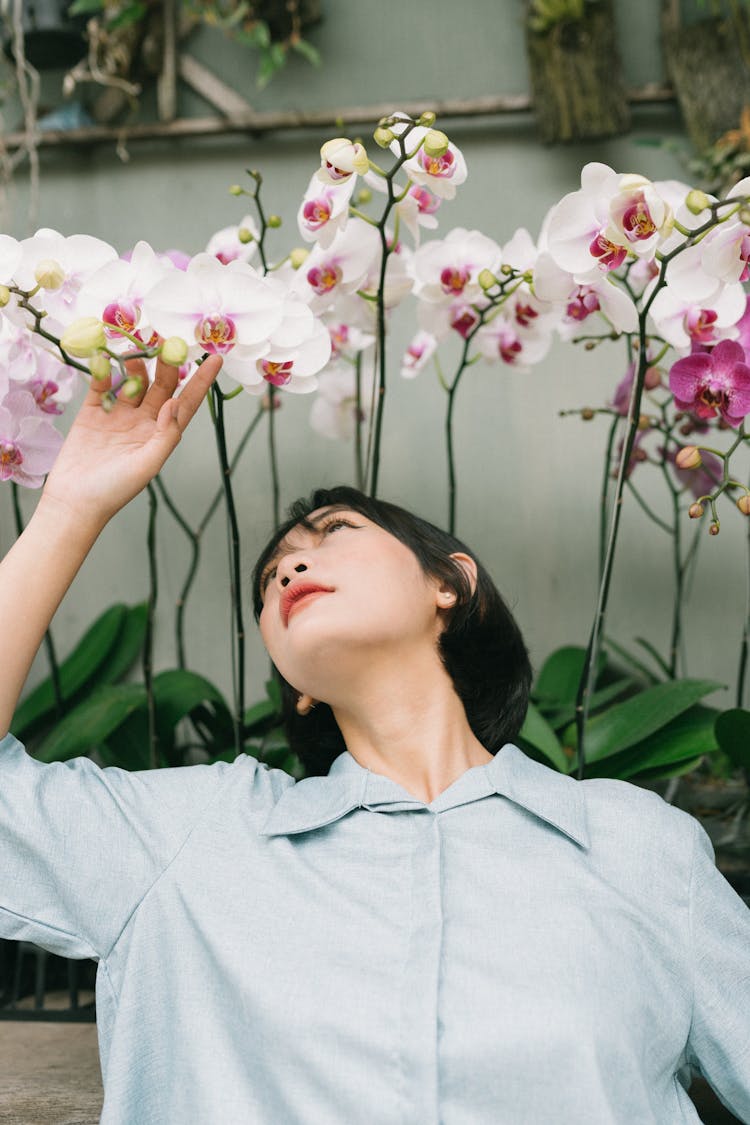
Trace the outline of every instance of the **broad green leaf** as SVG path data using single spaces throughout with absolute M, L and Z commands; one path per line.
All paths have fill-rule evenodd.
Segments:
M 104 764 L 118 767 L 129 770 L 145 770 L 151 767 L 147 710 L 145 705 L 133 712 L 118 726 L 98 748 L 98 753 Z
M 160 673 L 153 679 L 153 688 L 157 719 L 157 728 L 160 734 L 166 737 L 172 732 L 177 723 L 199 705 L 208 702 L 228 710 L 221 692 L 205 678 L 188 670 L 172 669 Z
M 632 679 L 621 679 L 607 686 L 592 694 L 589 706 L 589 715 L 593 716 L 597 711 L 636 686 Z M 575 704 L 572 703 L 563 709 L 542 709 L 549 724 L 556 729 L 573 722 L 575 718 Z
M 570 765 L 568 757 L 564 753 L 553 729 L 535 706 L 530 701 L 523 725 L 518 736 L 543 754 L 560 772 L 567 773 Z
M 585 753 L 586 761 L 594 763 L 635 745 L 662 728 L 674 718 L 723 685 L 712 681 L 686 679 L 658 684 L 600 713 L 589 721 L 586 732 Z M 571 724 L 562 737 L 563 744 L 576 745 L 575 725 Z
M 278 720 L 278 709 L 271 700 L 265 699 L 255 704 L 246 710 L 244 717 L 244 736 L 249 737 L 259 734 L 269 723 Z
M 123 604 L 117 604 L 110 607 L 94 622 L 59 668 L 62 700 L 69 700 L 79 691 L 89 684 L 108 659 L 128 614 L 128 608 Z M 11 728 L 16 736 L 22 740 L 54 714 L 55 702 L 52 681 L 48 678 L 30 693 L 17 708 Z
M 690 759 L 680 762 L 671 767 L 664 767 L 640 772 L 634 780 L 637 781 L 644 781 L 666 779 L 684 775 L 691 772 L 699 767 L 704 759 L 702 755 L 696 758 Z
M 586 650 L 578 646 L 564 646 L 551 653 L 543 664 L 532 693 L 534 700 L 538 703 L 558 703 L 562 705 L 574 703 L 585 662 Z M 597 670 L 601 673 L 605 657 L 600 653 Z
M 745 770 L 750 770 L 750 711 L 738 708 L 734 708 L 721 713 L 716 720 L 715 731 L 719 747 L 728 757 L 733 764 Z
M 145 706 L 145 690 L 142 685 L 135 684 L 103 685 L 61 720 L 44 740 L 34 755 L 41 762 L 65 761 L 73 757 L 85 755 L 104 741 L 137 709 Z
M 277 678 L 271 678 L 265 682 L 265 686 L 268 697 L 273 703 L 279 713 L 281 712 L 282 706 L 281 686 Z
M 623 779 L 649 774 L 653 776 L 669 776 L 675 766 L 715 751 L 717 747 L 714 725 L 717 713 L 715 709 L 696 704 L 687 709 L 650 735 L 629 748 L 595 762 L 588 769 L 588 760 L 585 772 L 587 777 L 605 776 Z M 577 769 L 577 757 L 571 769 Z
M 143 602 L 128 608 L 125 618 L 106 661 L 101 667 L 96 677 L 98 683 L 116 683 L 129 672 L 141 652 L 146 633 L 147 619 L 147 603 Z

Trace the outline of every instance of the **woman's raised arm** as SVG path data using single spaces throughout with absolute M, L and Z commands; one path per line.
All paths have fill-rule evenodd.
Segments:
M 0 676 L 0 737 L 7 733 L 16 705 L 37 650 L 57 608 L 96 539 L 110 518 L 130 501 L 157 474 L 177 444 L 220 369 L 221 358 L 213 356 L 205 360 L 176 399 L 174 395 L 178 380 L 177 368 L 158 362 L 154 383 L 141 395 L 131 400 L 119 399 L 109 413 L 101 408 L 101 394 L 110 388 L 106 379 L 92 384 L 48 477 L 32 519 L 0 565 L 0 636 L 3 640 L 3 667 Z M 129 373 L 146 375 L 142 360 L 128 363 Z

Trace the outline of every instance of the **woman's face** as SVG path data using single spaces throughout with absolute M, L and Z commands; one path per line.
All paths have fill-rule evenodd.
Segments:
M 363 515 L 349 509 L 329 507 L 316 510 L 309 518 L 316 528 L 294 527 L 267 564 L 261 579 L 263 606 L 260 617 L 261 634 L 272 660 L 289 684 L 317 699 L 333 703 L 339 687 L 363 671 L 381 656 L 411 658 L 424 644 L 436 652 L 437 637 L 442 628 L 440 608 L 446 609 L 447 588 L 424 574 L 414 554 L 402 542 Z

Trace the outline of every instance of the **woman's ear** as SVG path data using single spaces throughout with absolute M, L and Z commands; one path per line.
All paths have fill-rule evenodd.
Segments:
M 462 552 L 457 552 L 449 555 L 463 570 L 469 582 L 472 595 L 476 589 L 478 574 L 477 564 L 471 556 Z M 449 608 L 456 604 L 456 592 L 449 586 L 441 583 L 437 593 L 438 607 L 443 608 Z

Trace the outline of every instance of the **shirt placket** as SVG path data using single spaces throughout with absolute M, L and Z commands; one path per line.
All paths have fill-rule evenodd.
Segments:
M 411 872 L 411 909 L 408 950 L 400 989 L 401 1005 L 401 1085 L 403 1125 L 439 1125 L 438 1088 L 438 998 L 443 930 L 442 876 L 442 846 L 439 814 L 427 809 L 406 814 L 412 819 L 413 845 Z

